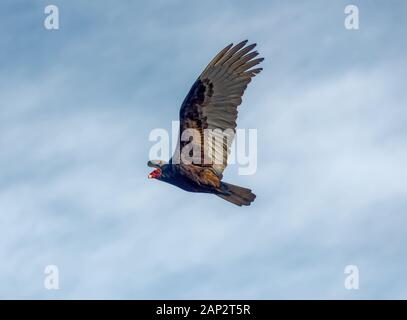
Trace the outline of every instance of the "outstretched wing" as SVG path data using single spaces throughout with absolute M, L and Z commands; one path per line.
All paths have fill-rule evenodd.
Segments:
M 244 92 L 252 78 L 262 70 L 262 68 L 252 68 L 265 59 L 256 57 L 259 53 L 253 50 L 256 44 L 247 45 L 247 40 L 234 46 L 230 44 L 218 53 L 208 65 L 193 85 L 180 108 L 180 134 L 177 151 L 172 160 L 179 161 L 181 168 L 190 165 L 201 167 L 193 170 L 204 170 L 211 169 L 221 179 L 223 171 L 227 165 L 227 159 L 235 134 L 237 113 L 237 108 L 241 103 Z M 192 164 L 186 163 L 183 154 L 191 157 L 191 151 L 193 155 Z

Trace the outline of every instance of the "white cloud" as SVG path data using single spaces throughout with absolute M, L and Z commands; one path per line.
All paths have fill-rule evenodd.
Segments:
M 0 77 L 3 107 L 0 111 L 0 164 L 3 169 L 0 183 L 0 297 L 23 298 L 405 298 L 401 266 L 405 265 L 403 238 L 406 180 L 405 94 L 401 72 L 395 71 L 396 66 L 405 63 L 402 57 L 390 61 L 384 58 L 374 63 L 362 63 L 356 58 L 342 56 L 342 45 L 351 37 L 331 24 L 319 29 L 319 24 L 328 22 L 334 16 L 336 7 L 327 7 L 327 16 L 304 15 L 302 6 L 255 6 L 249 19 L 243 6 L 233 9 L 227 5 L 203 18 L 188 5 L 177 14 L 178 7 L 165 11 L 159 5 L 140 9 L 144 15 L 137 15 L 134 4 L 110 11 L 99 6 L 81 7 L 74 7 L 63 5 L 60 36 L 67 41 L 52 43 L 60 59 L 50 59 L 48 69 L 34 70 L 35 61 L 26 56 L 19 63 L 11 57 L 9 62 L 20 70 L 27 69 L 10 79 Z M 250 208 L 236 208 L 214 196 L 187 193 L 171 186 L 147 180 L 148 133 L 151 128 L 170 125 L 193 78 L 214 52 L 227 42 L 241 40 L 242 35 L 259 42 L 259 49 L 266 57 L 265 70 L 249 87 L 240 112 L 239 126 L 259 129 L 259 167 L 255 176 L 236 176 L 237 167 L 228 168 L 225 180 L 252 188 L 259 196 Z M 343 288 L 343 269 L 346 264 L 358 264 L 361 271 L 361 290 L 351 293 Z M 59 265 L 61 277 L 59 292 L 50 292 L 43 288 L 43 268 L 49 264 Z M 374 44 L 367 44 L 362 25 L 360 33 L 364 41 L 356 48 L 367 55 Z M 319 49 L 314 46 L 328 34 L 339 42 L 325 42 Z M 82 30 L 72 31 L 74 21 L 83 21 Z M 25 37 L 44 35 L 26 30 Z M 42 49 L 37 47 L 32 54 L 41 55 Z M 290 22 L 291 18 L 301 22 L 297 25 Z

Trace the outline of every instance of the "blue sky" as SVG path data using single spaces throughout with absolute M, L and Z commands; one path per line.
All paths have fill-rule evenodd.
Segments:
M 407 151 L 405 70 L 407 66 L 405 35 L 406 1 L 205 1 L 6 1 L 0 4 L 0 203 L 0 298 L 72 299 L 76 298 L 173 299 L 263 299 L 286 298 L 327 299 L 407 298 L 405 233 L 407 201 Z M 258 43 L 258 49 L 265 58 L 264 70 L 249 86 L 240 109 L 238 127 L 258 129 L 258 170 L 254 176 L 239 176 L 237 166 L 230 166 L 225 173 L 226 181 L 253 188 L 258 197 L 251 207 L 238 208 L 214 196 L 186 193 L 170 185 L 148 180 L 149 132 L 155 128 L 171 129 L 171 121 L 177 120 L 179 107 L 192 83 L 216 52 L 226 45 L 246 39 Z M 44 6 L 56 4 L 60 11 L 60 31 L 47 31 L 43 26 Z M 360 9 L 360 31 L 349 31 L 344 28 L 344 7 L 355 3 Z M 349 291 L 344 288 L 344 267 L 351 264 L 359 266 L 361 289 Z M 57 264 L 60 274 L 60 290 L 46 290 L 43 285 L 45 265 Z

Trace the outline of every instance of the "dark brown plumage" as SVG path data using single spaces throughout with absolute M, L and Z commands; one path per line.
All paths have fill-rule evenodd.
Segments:
M 249 205 L 257 197 L 248 189 L 222 182 L 223 172 L 227 164 L 227 159 L 236 129 L 237 108 L 241 103 L 244 92 L 252 78 L 262 70 L 262 68 L 252 68 L 265 59 L 256 57 L 259 53 L 253 50 L 256 44 L 247 45 L 247 40 L 234 46 L 230 44 L 216 55 L 195 82 L 182 104 L 179 115 L 180 121 L 180 135 L 177 150 L 168 164 L 161 161 L 149 161 L 148 165 L 157 168 L 149 176 L 175 185 L 187 191 L 207 193 L 213 193 L 224 199 L 237 205 Z

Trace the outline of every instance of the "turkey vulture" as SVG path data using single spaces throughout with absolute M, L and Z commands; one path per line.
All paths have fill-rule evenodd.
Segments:
M 227 165 L 227 159 L 236 129 L 237 107 L 241 104 L 243 94 L 252 77 L 259 73 L 263 68 L 252 68 L 261 62 L 265 58 L 255 58 L 259 53 L 253 50 L 257 44 L 246 45 L 247 39 L 234 46 L 230 44 L 217 54 L 194 83 L 182 104 L 179 115 L 180 121 L 180 132 L 177 149 L 169 163 L 155 160 L 148 162 L 148 166 L 156 168 L 147 178 L 152 178 L 172 184 L 190 192 L 211 193 L 239 206 L 248 205 L 257 197 L 248 189 L 221 181 L 223 171 Z M 183 135 L 187 132 L 187 140 Z

